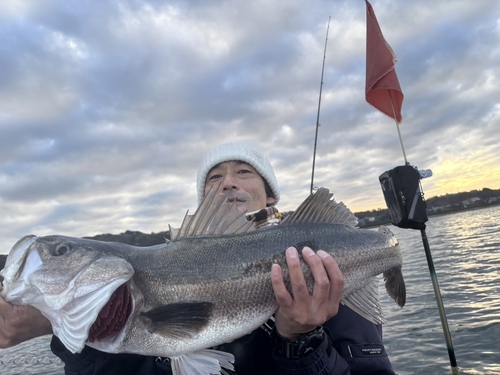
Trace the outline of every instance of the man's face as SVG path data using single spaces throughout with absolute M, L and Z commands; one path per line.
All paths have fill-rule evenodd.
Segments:
M 275 198 L 267 197 L 263 178 L 260 175 L 251 165 L 240 161 L 229 161 L 218 164 L 210 170 L 207 176 L 205 184 L 205 196 L 211 188 L 218 189 L 217 195 L 224 195 L 230 190 L 228 197 L 229 202 L 235 201 L 235 205 L 238 211 L 243 212 L 247 211 L 250 212 L 259 210 L 275 202 Z

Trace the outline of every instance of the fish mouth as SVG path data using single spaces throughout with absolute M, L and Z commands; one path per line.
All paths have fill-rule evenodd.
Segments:
M 120 332 L 125 325 L 132 310 L 132 299 L 130 289 L 128 283 L 124 283 L 114 291 L 109 300 L 100 311 L 95 322 L 94 322 L 89 331 L 89 335 L 87 341 L 92 343 L 96 341 L 101 341 Z

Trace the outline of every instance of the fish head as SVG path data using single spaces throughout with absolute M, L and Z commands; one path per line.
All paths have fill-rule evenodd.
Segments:
M 53 236 L 39 237 L 31 235 L 22 238 L 14 245 L 7 258 L 5 267 L 0 273 L 3 278 L 1 295 L 8 303 L 20 305 L 32 305 L 51 321 L 54 332 L 71 352 L 79 352 L 83 347 L 95 322 L 114 295 L 134 274 L 134 269 L 127 260 L 113 252 L 113 245 L 108 243 L 61 236 Z M 131 298 L 125 296 L 127 305 Z M 121 290 L 122 294 L 128 292 Z

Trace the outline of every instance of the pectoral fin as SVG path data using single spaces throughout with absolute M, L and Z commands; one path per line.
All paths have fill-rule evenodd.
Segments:
M 184 302 L 179 302 L 157 307 L 144 313 L 141 313 L 142 316 L 150 320 L 153 332 L 161 333 L 176 338 L 188 338 L 192 337 L 203 329 L 209 321 L 213 307 L 213 303 L 204 301 L 186 301 Z

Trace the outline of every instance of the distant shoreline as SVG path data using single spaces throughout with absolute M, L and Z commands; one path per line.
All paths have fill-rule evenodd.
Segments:
M 490 203 L 485 205 L 475 206 L 464 208 L 454 207 L 448 210 L 444 210 L 440 212 L 436 212 L 428 214 L 429 219 L 434 216 L 441 216 L 453 214 L 463 212 L 483 209 L 500 205 L 500 201 L 498 202 Z M 386 219 L 384 220 L 376 220 L 367 224 L 361 225 L 357 225 L 361 228 L 371 228 L 376 227 L 380 225 L 392 225 L 391 219 Z M 358 215 L 356 212 L 354 215 Z

